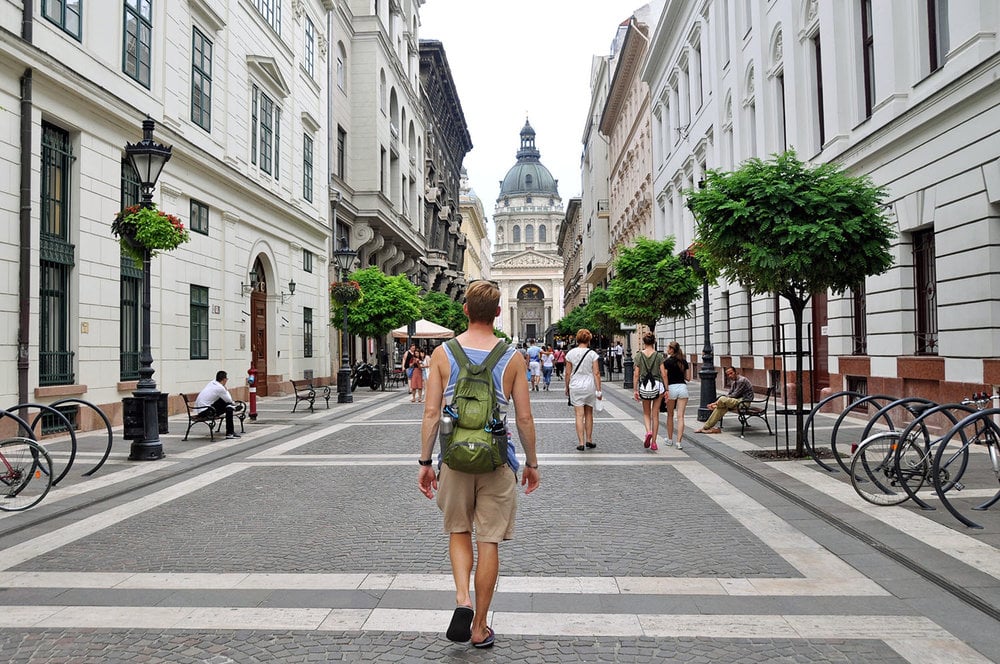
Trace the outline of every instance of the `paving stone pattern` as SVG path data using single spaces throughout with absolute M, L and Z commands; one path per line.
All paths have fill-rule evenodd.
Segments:
M 39 571 L 206 572 L 271 572 L 308 573 L 336 572 L 449 573 L 446 543 L 436 502 L 425 499 L 416 489 L 416 464 L 413 468 L 402 466 L 253 467 L 22 564 L 19 569 Z M 515 540 L 502 547 L 504 575 L 743 577 L 801 576 L 789 565 L 670 466 L 551 466 L 544 471 L 544 491 L 521 497 Z
M 10 630 L 0 633 L 0 652 L 11 662 L 27 664 L 63 662 L 78 664 L 130 662 L 169 662 L 179 664 L 236 664 L 279 661 L 290 664 L 302 662 L 518 662 L 543 664 L 549 662 L 602 662 L 631 663 L 688 662 L 695 664 L 714 662 L 792 664 L 808 663 L 877 662 L 881 664 L 902 664 L 907 661 L 879 641 L 753 639 L 655 638 L 619 639 L 606 637 L 592 638 L 510 638 L 498 633 L 496 649 L 476 652 L 466 644 L 453 644 L 438 635 L 382 632 L 321 634 L 306 632 L 213 631 L 206 632 L 126 630 L 122 632 L 54 630 L 44 631 Z

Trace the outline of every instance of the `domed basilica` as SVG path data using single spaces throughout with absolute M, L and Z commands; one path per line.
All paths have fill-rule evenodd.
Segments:
M 491 277 L 499 283 L 501 291 L 501 314 L 499 327 L 521 344 L 529 339 L 551 340 L 550 327 L 562 317 L 563 283 L 563 264 L 557 250 L 557 239 L 564 214 L 557 181 L 540 161 L 540 153 L 535 146 L 535 132 L 527 120 L 520 133 L 521 142 L 516 163 L 503 178 L 494 213 L 496 238 Z

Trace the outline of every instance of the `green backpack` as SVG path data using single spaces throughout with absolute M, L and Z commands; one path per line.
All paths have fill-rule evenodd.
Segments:
M 459 367 L 459 371 L 452 398 L 451 407 L 457 416 L 452 433 L 445 443 L 441 458 L 452 470 L 475 474 L 491 472 L 506 463 L 507 449 L 506 427 L 502 421 L 493 381 L 493 370 L 508 349 L 508 345 L 500 340 L 481 364 L 472 364 L 457 340 L 453 339 L 446 343 Z

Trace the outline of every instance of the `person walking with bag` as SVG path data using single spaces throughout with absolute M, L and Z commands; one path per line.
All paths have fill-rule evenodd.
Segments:
M 550 386 L 554 365 L 554 354 L 552 348 L 546 345 L 543 348 L 541 355 L 543 390 L 548 391 Z
M 410 365 L 411 373 L 410 380 L 411 402 L 423 402 L 424 378 L 422 368 L 423 351 L 417 348 L 410 359 Z
M 663 354 L 655 349 L 655 335 L 651 332 L 647 332 L 642 339 L 644 347 L 635 353 L 633 382 L 635 386 L 633 398 L 642 404 L 644 421 L 646 432 L 643 447 L 655 451 L 659 450 L 656 441 L 658 431 L 660 403 L 665 391 L 664 386 L 667 382 L 667 374 L 663 364 Z
M 582 328 L 576 334 L 578 346 L 566 354 L 566 372 L 570 377 L 566 384 L 565 393 L 568 397 L 568 403 L 575 408 L 576 430 L 578 441 L 577 452 L 590 448 L 596 448 L 596 444 L 592 442 L 593 436 L 593 412 L 597 402 L 603 398 L 601 390 L 601 377 L 598 354 L 588 347 L 593 335 L 589 330 Z
M 565 365 L 565 352 L 561 347 L 557 347 L 553 353 L 553 358 L 556 375 L 558 378 L 562 379 Z
M 433 352 L 421 430 L 418 488 L 430 500 L 437 490 L 437 503 L 444 516 L 444 529 L 449 538 L 449 554 L 456 593 L 456 605 L 446 636 L 450 641 L 467 642 L 479 649 L 493 647 L 495 632 L 487 622 L 499 572 L 499 542 L 513 538 L 517 503 L 517 474 L 520 464 L 509 436 L 501 434 L 507 441 L 504 463 L 490 472 L 472 473 L 453 469 L 438 459 L 438 475 L 434 471 L 432 453 L 439 434 L 445 403 L 455 394 L 458 378 L 462 370 L 446 343 Z M 519 438 L 526 457 L 520 485 L 526 486 L 525 495 L 538 489 L 540 480 L 536 450 L 536 435 L 523 357 L 509 346 L 494 365 L 491 377 L 497 403 L 504 408 L 513 401 Z M 493 321 L 499 314 L 499 288 L 489 281 L 474 281 L 467 288 L 464 310 L 469 319 L 468 330 L 455 337 L 468 362 L 485 363 L 500 341 L 493 335 Z M 473 567 L 473 529 L 476 541 L 475 606 L 470 595 L 470 577 Z
M 688 379 L 689 365 L 677 341 L 671 341 L 667 347 L 667 357 L 664 363 L 667 378 L 666 411 L 666 446 L 676 445 L 676 449 L 683 449 L 682 441 L 685 424 L 685 412 L 689 397 L 689 393 L 686 383 Z M 674 415 L 676 410 L 677 416 L 677 431 L 676 444 L 674 440 Z

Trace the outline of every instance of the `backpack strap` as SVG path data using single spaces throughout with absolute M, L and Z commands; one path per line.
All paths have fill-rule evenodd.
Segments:
M 488 367 L 490 372 L 494 369 L 508 348 L 508 345 L 502 340 L 498 339 L 496 344 L 491 350 L 484 360 L 482 364 Z M 451 351 L 456 360 L 460 371 L 471 363 L 463 348 L 456 338 L 452 338 L 445 343 Z

